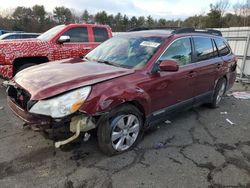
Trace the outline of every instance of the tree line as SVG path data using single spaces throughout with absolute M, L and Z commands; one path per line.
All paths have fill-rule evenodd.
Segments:
M 0 14 L 0 29 L 31 32 L 37 32 L 41 33 L 58 24 L 81 23 L 94 23 L 110 25 L 113 31 L 117 32 L 124 31 L 137 27 L 184 27 L 207 28 L 233 27 L 244 26 L 250 26 L 250 0 L 248 0 L 244 3 L 238 3 L 231 6 L 228 0 L 220 0 L 214 4 L 210 4 L 210 11 L 206 14 L 195 15 L 183 20 L 168 20 L 164 18 L 155 19 L 151 16 L 141 16 L 137 17 L 135 16 L 129 17 L 125 14 L 118 13 L 115 15 L 109 14 L 105 11 L 100 11 L 95 14 L 91 14 L 88 10 L 84 10 L 82 13 L 78 13 L 74 10 L 63 6 L 54 8 L 53 12 L 47 12 L 43 5 L 36 5 L 32 7 L 16 7 L 11 13 L 7 14 L 2 11 Z

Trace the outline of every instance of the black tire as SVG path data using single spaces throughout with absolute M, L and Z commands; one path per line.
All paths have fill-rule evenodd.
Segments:
M 210 102 L 210 106 L 211 108 L 215 108 L 219 107 L 219 106 L 221 99 L 222 98 L 218 99 L 218 96 L 222 94 L 223 95 L 225 94 L 227 82 L 225 78 L 221 78 L 217 83 L 216 87 L 215 88 L 211 103 Z
M 112 110 L 111 111 L 111 112 L 106 115 L 102 116 L 99 121 L 98 126 L 97 132 L 98 140 L 99 147 L 102 152 L 110 156 L 122 153 L 131 149 L 136 146 L 137 142 L 138 143 L 142 136 L 142 132 L 143 122 L 142 114 L 135 106 L 127 104 L 126 104 Z M 114 130 L 118 127 L 118 121 L 120 121 L 122 116 L 123 120 L 128 116 L 128 117 L 131 115 L 137 118 L 136 122 L 139 122 L 139 132 L 135 140 L 132 145 L 128 148 L 122 151 L 119 151 L 115 149 L 113 145 L 115 141 L 112 141 L 112 134 Z M 127 139 L 126 141 L 123 141 L 123 143 L 127 143 Z M 127 119 L 127 123 L 128 125 L 128 121 Z M 123 137 L 125 137 L 124 134 Z M 131 133 L 126 133 L 129 134 Z
M 16 74 L 21 71 L 29 67 L 36 65 L 35 63 L 27 63 L 23 65 L 18 68 L 17 69 L 15 73 Z

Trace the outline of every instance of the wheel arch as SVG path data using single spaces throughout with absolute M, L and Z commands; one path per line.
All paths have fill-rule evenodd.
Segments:
M 119 101 L 119 103 L 114 104 L 105 109 L 101 112 L 93 115 L 96 119 L 98 123 L 100 119 L 104 114 L 104 116 L 111 112 L 111 111 L 121 107 L 125 105 L 131 105 L 136 108 L 138 109 L 141 114 L 143 121 L 144 124 L 146 120 L 146 113 L 147 113 L 145 108 L 141 102 L 137 100 L 133 99 L 135 100 L 124 101 L 124 100 Z
M 48 57 L 44 56 L 35 56 L 33 57 L 22 57 L 16 58 L 13 62 L 13 75 L 15 75 L 20 67 L 24 65 L 30 63 L 39 65 L 38 64 L 49 62 L 49 61 Z
M 127 105 L 125 104 L 131 105 L 135 107 L 140 111 L 142 115 L 143 121 L 145 121 L 145 119 L 146 115 L 145 110 L 143 106 L 139 101 L 135 100 L 130 100 L 132 101 L 127 101 L 123 103 L 121 103 L 121 104 L 116 107 L 118 107 L 122 105 Z
M 226 89 L 228 85 L 228 75 L 226 74 L 222 76 L 217 79 L 214 86 L 214 91 L 219 80 L 224 79 L 226 80 Z

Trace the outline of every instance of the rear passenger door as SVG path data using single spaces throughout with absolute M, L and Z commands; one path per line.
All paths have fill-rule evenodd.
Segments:
M 220 68 L 218 67 L 217 73 L 217 77 L 218 79 L 223 75 L 227 75 L 228 80 L 228 84 L 232 86 L 233 82 L 234 83 L 236 75 L 236 62 L 234 54 L 232 53 L 230 48 L 227 42 L 221 38 L 215 38 L 214 40 L 216 44 L 219 54 L 220 58 L 221 56 L 222 62 Z
M 103 42 L 107 40 L 108 38 L 109 40 L 109 35 L 108 31 L 106 27 L 101 27 L 95 26 L 93 27 L 92 28 L 92 33 L 90 37 L 91 37 L 91 41 L 94 41 L 91 44 L 92 48 L 94 48 L 101 44 Z
M 61 36 L 69 36 L 71 41 L 60 44 L 60 57 L 61 55 L 63 59 L 73 57 L 82 57 L 86 55 L 92 48 L 90 44 L 89 31 L 89 30 L 86 26 L 84 27 L 75 27 L 71 28 L 62 34 Z
M 195 53 L 194 61 L 195 65 L 196 65 L 194 70 L 195 80 L 194 93 L 197 101 L 205 99 L 211 95 L 214 88 L 215 83 L 216 79 L 216 72 L 221 63 L 221 59 L 222 58 L 218 57 L 217 51 L 215 45 L 213 41 L 210 37 L 197 36 L 193 37 L 193 41 Z

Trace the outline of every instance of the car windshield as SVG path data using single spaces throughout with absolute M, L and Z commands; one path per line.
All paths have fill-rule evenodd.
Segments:
M 50 29 L 44 33 L 42 34 L 38 37 L 37 38 L 44 41 L 48 41 L 54 37 L 59 31 L 61 31 L 62 28 L 66 26 L 64 25 L 59 25 L 57 26 L 56 26 Z
M 119 35 L 121 36 L 116 36 L 108 40 L 100 45 L 92 51 L 85 56 L 85 58 L 91 61 L 98 61 L 96 62 L 111 64 L 115 66 L 119 66 L 127 68 L 142 68 L 150 59 L 155 53 L 163 41 L 163 38 L 154 36 L 148 37 L 131 36 Z

